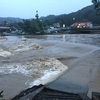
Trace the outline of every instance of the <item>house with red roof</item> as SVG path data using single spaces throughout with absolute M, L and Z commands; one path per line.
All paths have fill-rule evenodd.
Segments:
M 93 26 L 92 22 L 77 22 L 75 23 L 74 23 L 70 26 L 73 28 L 93 28 Z

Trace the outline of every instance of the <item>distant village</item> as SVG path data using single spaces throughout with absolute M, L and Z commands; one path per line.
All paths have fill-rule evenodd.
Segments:
M 81 10 L 74 13 L 73 13 L 66 15 L 66 14 L 58 16 L 50 15 L 46 17 L 43 18 L 45 19 L 41 18 L 43 17 L 39 18 L 38 9 L 35 13 L 37 14 L 35 14 L 35 18 L 33 19 L 27 19 L 13 18 L 13 21 L 10 21 L 12 20 L 8 18 L 6 19 L 3 18 L 2 22 L 0 19 L 0 35 L 26 35 L 30 34 L 34 35 L 51 34 L 72 34 L 70 33 L 74 34 L 75 32 L 75 34 L 79 33 L 77 34 L 86 33 L 98 33 L 96 32 L 100 33 L 100 24 L 99 19 L 100 21 L 99 17 L 96 16 L 93 11 L 94 11 L 93 5 L 86 7 Z M 88 12 L 88 9 L 90 9 L 90 12 Z M 84 12 L 84 14 L 81 13 Z
M 100 29 L 100 26 L 93 26 L 93 23 L 91 22 L 75 22 L 70 26 L 66 26 L 64 23 L 62 27 L 60 24 L 61 23 L 54 23 L 53 25 L 47 26 L 46 27 L 43 31 L 44 33 L 49 34 L 63 34 L 61 33 L 67 34 L 71 34 L 69 33 L 73 32 L 74 29 L 74 31 L 77 30 L 84 30 L 82 29 L 87 30 L 88 29 L 89 30 L 93 29 L 98 30 Z M 18 29 L 14 26 L 9 27 L 9 25 L 10 23 L 6 21 L 1 23 L 0 24 L 0 34 L 5 35 L 26 35 L 26 34 L 23 30 L 19 29 Z M 38 31 L 34 34 L 40 34 L 40 32 Z
M 79 33 L 77 34 L 82 33 L 89 33 L 97 31 L 99 32 L 100 26 L 94 26 L 93 23 L 88 21 L 76 22 L 75 23 L 75 18 L 71 19 L 74 20 L 74 23 L 73 21 L 72 25 L 68 26 L 65 24 L 60 24 L 59 22 L 55 23 L 54 23 L 51 25 L 44 25 L 44 22 L 43 21 L 39 19 L 38 11 L 36 11 L 36 16 L 35 14 L 36 19 L 28 20 L 24 20 L 24 22 L 18 22 L 20 23 L 15 22 L 13 23 L 9 20 L 7 20 L 0 22 L 0 35 L 26 35 L 33 34 L 31 35 L 48 34 L 64 34 Z M 20 27 L 17 26 L 19 25 Z

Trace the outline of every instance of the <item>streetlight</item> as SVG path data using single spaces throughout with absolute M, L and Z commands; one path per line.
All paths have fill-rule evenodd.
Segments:
M 75 18 L 72 19 L 75 20 Z
M 73 24 L 75 22 L 75 18 L 73 18 Z

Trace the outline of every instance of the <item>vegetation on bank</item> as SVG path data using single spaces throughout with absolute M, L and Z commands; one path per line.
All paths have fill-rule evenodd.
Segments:
M 66 26 L 70 26 L 71 25 L 75 22 L 87 22 L 85 21 L 91 22 L 95 25 L 100 25 L 100 16 L 97 16 L 96 14 L 96 10 L 94 9 L 94 5 L 90 5 L 90 6 L 85 7 L 80 10 L 79 10 L 75 12 L 73 12 L 69 14 L 64 14 L 56 16 L 54 15 L 48 15 L 50 16 L 39 18 L 42 20 L 48 22 L 49 25 L 51 25 L 51 24 L 59 22 L 61 25 L 65 24 Z
M 0 94 L 0 100 L 6 100 L 4 99 L 3 98 L 3 91 L 1 91 Z
M 43 17 L 39 18 L 38 13 L 38 12 L 37 10 L 36 19 L 23 19 L 22 21 L 18 22 L 12 22 L 6 25 L 12 28 L 14 27 L 19 30 L 22 30 L 22 33 L 20 34 L 47 34 L 45 33 L 46 31 L 44 30 L 48 29 L 48 26 L 53 26 L 54 23 L 59 23 L 61 27 L 64 25 L 70 27 L 73 23 L 78 22 L 92 22 L 94 26 L 95 25 L 100 26 L 100 21 L 99 23 L 100 17 L 100 16 L 97 16 L 96 13 L 95 8 L 94 10 L 94 5 L 89 5 L 91 6 L 88 6 L 76 12 L 74 12 L 69 14 L 65 14 L 57 16 L 53 15 L 50 15 L 46 17 Z M 6 20 L 5 23 L 3 24 L 6 24 Z
M 23 22 L 14 23 L 10 23 L 9 26 L 12 27 L 14 26 L 15 27 L 19 30 L 21 30 L 26 33 L 31 34 L 44 34 L 43 30 L 44 30 L 46 26 L 45 22 L 42 21 L 38 19 L 30 19 L 32 20 L 28 19 L 23 19 Z

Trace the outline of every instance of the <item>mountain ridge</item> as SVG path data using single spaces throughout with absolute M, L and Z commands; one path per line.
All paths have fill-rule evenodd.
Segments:
M 96 16 L 96 12 L 94 8 L 94 5 L 91 5 L 87 6 L 75 12 L 72 12 L 68 14 L 54 15 L 49 15 L 44 17 L 40 17 L 40 20 L 45 21 L 49 24 L 47 25 L 53 25 L 51 24 L 59 22 L 61 25 L 66 24 L 68 26 L 75 22 L 90 21 L 94 23 L 95 24 L 100 24 L 99 22 L 100 18 L 100 17 Z M 13 22 L 18 22 L 16 23 L 21 22 L 23 21 L 21 18 L 7 17 L 0 17 L 0 22 L 8 21 Z
M 49 16 L 49 15 L 45 17 L 39 18 L 44 21 L 48 20 L 50 22 L 55 23 L 59 22 L 62 26 L 62 24 L 66 24 L 68 26 L 75 22 L 82 22 L 89 21 L 94 23 L 95 24 L 100 24 L 99 22 L 100 18 L 100 16 L 99 18 L 96 14 L 95 8 L 94 10 L 94 5 L 91 5 L 87 6 L 75 12 L 72 12 L 68 14 L 62 14 L 57 16 L 53 15 L 51 16 L 53 17 L 49 17 L 52 15 Z
M 23 22 L 21 18 L 13 17 L 0 17 L 0 23 L 7 21 L 8 22 L 18 22 L 16 23 L 20 22 Z

